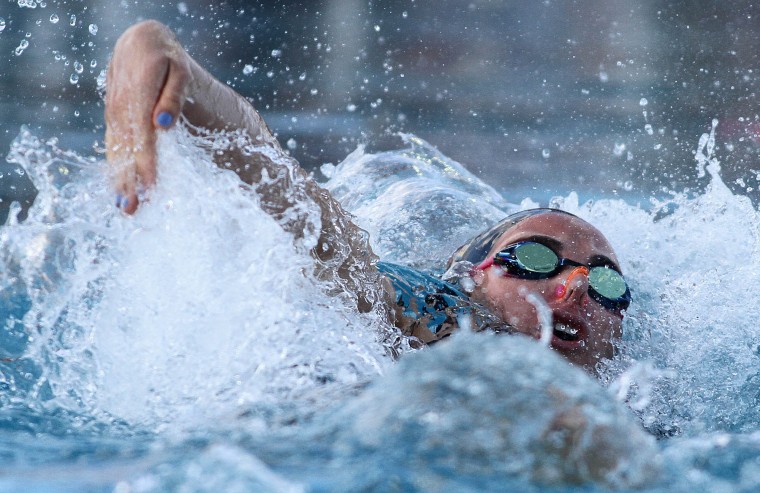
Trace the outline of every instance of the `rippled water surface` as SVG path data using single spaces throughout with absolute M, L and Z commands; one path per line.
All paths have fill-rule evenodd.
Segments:
M 307 240 L 295 241 L 259 208 L 257 193 L 241 186 L 234 173 L 217 169 L 201 147 L 180 130 L 161 137 L 159 181 L 148 202 L 131 218 L 116 210 L 103 165 L 22 130 L 8 156 L 32 178 L 40 192 L 26 222 L 13 219 L 0 229 L 0 309 L 5 324 L 0 334 L 0 491 L 462 491 L 511 490 L 604 491 L 615 488 L 655 491 L 755 491 L 760 485 L 760 373 L 760 331 L 757 327 L 760 294 L 758 213 L 747 198 L 731 193 L 722 182 L 711 134 L 693 144 L 698 156 L 694 173 L 711 179 L 705 192 L 637 203 L 609 199 L 583 203 L 572 193 L 550 204 L 580 215 L 604 231 L 617 251 L 635 297 L 625 322 L 619 358 L 604 365 L 601 382 L 570 366 L 549 349 L 524 338 L 462 333 L 430 349 L 406 352 L 396 364 L 387 357 L 379 338 L 391 329 L 325 295 L 310 274 Z M 328 187 L 370 232 L 375 250 L 383 258 L 434 270 L 461 241 L 509 212 L 538 205 L 529 198 L 501 194 L 416 137 L 405 134 L 400 150 L 371 154 L 359 148 L 337 167 L 323 166 Z

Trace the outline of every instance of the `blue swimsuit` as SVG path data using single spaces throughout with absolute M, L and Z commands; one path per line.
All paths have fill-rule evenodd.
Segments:
M 405 327 L 401 327 L 405 335 L 412 336 L 425 343 L 432 343 L 449 335 L 461 324 L 460 317 L 473 315 L 474 305 L 466 294 L 456 286 L 431 275 L 408 267 L 386 262 L 377 262 L 377 269 L 390 280 L 395 292 L 395 302 L 403 311 L 403 315 L 412 322 Z

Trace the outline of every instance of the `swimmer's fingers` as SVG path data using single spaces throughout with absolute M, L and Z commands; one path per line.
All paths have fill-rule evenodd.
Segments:
M 170 127 L 180 114 L 184 98 L 184 87 L 187 83 L 186 54 L 168 28 L 154 21 L 147 21 L 129 28 L 117 42 L 108 72 L 106 99 L 106 135 L 107 157 L 113 171 L 118 206 L 127 213 L 133 213 L 137 208 L 142 192 L 154 186 L 156 178 L 156 129 Z M 166 125 L 164 113 L 168 114 L 171 121 Z
M 156 135 L 151 123 L 150 122 L 134 126 L 134 139 L 122 139 L 119 143 L 112 147 L 113 152 L 109 160 L 113 168 L 114 174 L 115 188 L 117 192 L 116 205 L 128 214 L 133 214 L 137 209 L 146 191 L 154 185 L 156 180 Z
M 128 97 L 122 98 L 113 98 L 106 101 L 106 149 L 107 159 L 110 166 L 116 194 L 116 206 L 130 214 L 136 210 L 139 202 L 138 193 L 154 185 L 156 176 L 156 163 L 155 148 L 156 136 L 152 121 L 152 108 L 157 96 L 150 97 L 150 93 L 123 91 Z
M 186 94 L 190 77 L 189 69 L 186 62 L 183 58 L 170 58 L 167 72 L 163 86 L 153 112 L 153 121 L 156 128 L 170 128 L 175 124 L 181 113 L 186 98 Z
M 116 123 L 109 123 L 106 129 L 106 148 L 107 160 L 111 169 L 111 176 L 115 193 L 115 206 L 131 214 L 135 211 L 137 206 L 136 175 L 133 137 L 131 132 L 122 131 Z
M 157 172 L 156 129 L 168 129 L 175 123 L 181 113 L 185 98 L 185 93 L 189 78 L 189 72 L 181 58 L 166 57 L 148 73 L 146 79 L 151 80 L 143 85 L 147 90 L 142 97 L 137 118 L 135 146 L 133 150 L 136 176 L 132 179 L 127 175 L 127 185 L 128 204 L 122 209 L 130 215 L 136 210 L 146 191 L 155 185 Z M 144 101 L 151 101 L 150 111 L 145 113 Z

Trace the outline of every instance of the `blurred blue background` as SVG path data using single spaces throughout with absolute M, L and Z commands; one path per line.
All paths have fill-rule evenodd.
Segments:
M 0 5 L 0 61 L 0 148 L 5 152 L 23 124 L 43 139 L 58 138 L 60 146 L 90 155 L 103 137 L 103 106 L 96 82 L 106 68 L 111 48 L 124 28 L 142 19 L 157 18 L 174 29 L 191 54 L 221 80 L 233 86 L 259 109 L 286 148 L 309 170 L 327 162 L 337 163 L 362 142 L 372 149 L 393 147 L 395 132 L 411 132 L 427 140 L 515 200 L 528 196 L 543 202 L 552 195 L 577 190 L 583 199 L 618 196 L 634 202 L 676 191 L 699 191 L 708 181 L 697 177 L 694 155 L 700 135 L 709 130 L 712 118 L 719 119 L 717 156 L 722 160 L 724 180 L 737 192 L 758 200 L 757 160 L 760 143 L 760 123 L 756 106 L 760 9 L 745 1 L 590 1 L 388 0 L 238 1 L 200 2 L 13 0 Z M 0 163 L 0 222 L 12 200 L 30 203 L 34 190 L 10 163 Z

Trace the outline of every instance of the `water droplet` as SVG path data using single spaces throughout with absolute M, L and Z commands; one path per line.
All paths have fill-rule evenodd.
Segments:
M 90 67 L 93 68 L 95 68 L 97 66 L 97 62 L 96 60 L 92 60 L 90 63 Z
M 95 24 L 90 24 L 88 28 L 91 35 L 96 35 L 98 31 L 98 26 Z
M 380 31 L 380 27 L 379 25 L 375 25 L 374 28 L 375 31 L 378 32 Z
M 69 80 L 71 84 L 77 84 L 79 81 L 79 75 L 76 73 L 72 73 Z
M 310 90 L 310 94 L 313 95 L 319 94 L 318 93 L 318 89 L 314 88 Z
M 645 98 L 641 98 L 639 102 L 640 106 L 644 107 L 648 105 L 648 100 Z
M 274 72 L 272 71 L 268 71 L 266 74 L 266 75 L 268 78 L 272 78 L 274 76 Z
M 625 181 L 623 184 L 623 186 L 624 190 L 629 191 L 631 191 L 633 188 L 633 183 L 630 181 Z
M 356 111 L 357 108 L 355 104 L 351 103 L 346 106 L 347 111 L 352 112 Z
M 68 23 L 72 26 L 75 26 L 76 24 L 76 15 L 71 15 L 70 18 L 70 23 Z
M 651 136 L 654 132 L 653 133 L 653 128 L 651 124 L 646 124 L 644 128 L 645 128 L 646 133 Z
M 333 176 L 335 172 L 336 166 L 331 163 L 326 163 L 322 165 L 321 164 L 320 171 L 323 175 L 324 177 L 329 179 Z
M 626 145 L 623 143 L 615 143 L 614 146 L 613 150 L 613 154 L 616 156 L 622 156 L 626 149 Z
M 408 12 L 407 11 L 403 11 L 402 14 L 402 16 L 405 20 L 408 16 Z
M 243 70 L 243 74 L 245 75 L 249 75 L 254 72 L 254 68 L 252 65 L 248 64 L 244 66 Z
M 275 49 L 271 51 L 271 56 L 275 58 L 279 58 L 282 54 L 282 50 L 276 49 Z
M 79 110 L 75 110 L 74 112 L 74 116 L 77 117 L 81 116 L 80 115 L 80 114 Z
M 15 55 L 20 56 L 29 45 L 29 44 L 28 40 L 24 39 L 22 39 L 19 45 L 15 50 Z
M 291 138 L 286 142 L 288 149 L 293 150 L 295 150 L 297 146 L 297 143 L 295 139 Z
M 304 81 L 306 78 L 306 73 L 304 72 L 299 75 L 299 79 L 300 81 Z
M 74 63 L 74 69 L 76 73 L 81 74 L 84 70 L 84 66 L 80 62 L 76 61 Z
M 101 70 L 97 78 L 96 77 L 96 82 L 98 90 L 104 90 L 106 87 L 106 70 Z
M 545 149 L 542 150 L 542 154 L 543 158 L 547 159 L 549 158 L 551 154 L 550 150 L 545 148 Z
M 4 20 L 5 19 L 0 17 L 0 32 L 1 32 L 5 29 L 6 25 L 6 21 Z
M 177 5 L 178 10 L 181 15 L 186 15 L 188 12 L 188 7 L 186 3 L 184 2 L 179 2 Z
M 50 17 L 50 22 L 54 24 L 58 23 L 59 21 L 59 16 L 56 14 L 52 14 Z

